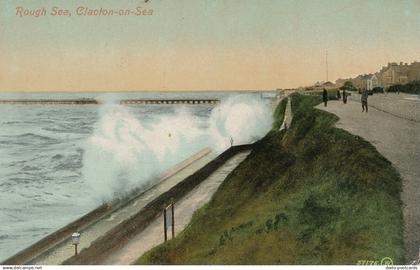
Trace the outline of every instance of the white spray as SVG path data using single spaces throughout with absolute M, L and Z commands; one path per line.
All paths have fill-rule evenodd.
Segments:
M 235 145 L 254 142 L 266 134 L 271 126 L 271 111 L 265 103 L 250 96 L 238 96 L 226 100 L 213 109 L 207 123 L 207 128 L 199 128 L 199 118 L 195 116 L 187 109 L 181 106 L 173 115 L 165 115 L 155 119 L 151 123 L 149 119 L 134 117 L 127 107 L 116 104 L 105 104 L 100 110 L 100 118 L 91 137 L 86 142 L 82 173 L 84 178 L 90 185 L 92 189 L 92 193 L 98 200 L 107 201 L 113 198 L 123 196 L 135 188 L 141 188 L 156 180 L 166 170 L 177 163 L 206 147 L 211 147 L 217 154 L 230 147 L 231 137 Z
M 272 123 L 272 114 L 268 105 L 259 99 L 256 99 L 255 96 L 245 95 L 239 95 L 231 98 L 225 101 L 213 110 L 210 117 L 210 127 L 209 132 L 214 142 L 213 146 L 217 151 L 222 151 L 230 146 L 230 139 L 232 138 L 233 144 L 236 145 L 251 143 L 261 138 L 270 130 Z

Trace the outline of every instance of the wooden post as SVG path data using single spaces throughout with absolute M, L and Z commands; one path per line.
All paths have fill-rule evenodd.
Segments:
M 417 264 L 420 264 L 420 244 L 419 246 L 419 251 L 418 255 Z
M 174 203 L 173 201 L 171 206 L 172 216 L 172 238 L 174 238 L 175 234 L 175 222 L 174 207 Z
M 167 219 L 166 214 L 166 208 L 164 208 L 164 213 L 163 211 L 164 219 L 164 242 L 168 241 L 167 240 L 167 228 L 166 226 L 167 222 L 166 217 Z
M 74 245 L 75 249 L 75 255 L 78 255 L 77 245 L 78 246 L 77 244 Z

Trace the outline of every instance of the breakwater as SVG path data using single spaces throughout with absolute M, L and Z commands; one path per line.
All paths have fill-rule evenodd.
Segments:
M 89 99 L 0 99 L 0 104 L 30 105 L 95 105 L 107 103 L 107 102 L 103 100 Z M 206 104 L 219 104 L 221 99 L 123 99 L 116 102 L 120 104 L 125 105 L 158 105 L 171 104 L 169 105 L 178 104 L 201 105 Z

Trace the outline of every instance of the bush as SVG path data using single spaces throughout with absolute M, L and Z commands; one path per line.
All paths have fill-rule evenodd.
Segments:
M 337 97 L 337 90 L 339 89 L 329 89 L 328 91 L 327 89 L 328 96 L 328 100 L 338 100 Z M 308 93 L 309 95 L 314 96 L 321 96 L 322 98 L 323 93 L 322 89 L 321 91 L 313 91 Z
M 357 89 L 353 84 L 351 81 L 346 81 L 342 87 L 340 87 L 340 90 L 352 91 L 356 91 Z
M 375 93 L 384 93 L 384 89 L 381 87 L 376 87 L 372 89 L 372 92 Z

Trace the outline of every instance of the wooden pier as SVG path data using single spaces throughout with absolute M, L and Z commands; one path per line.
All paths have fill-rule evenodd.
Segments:
M 220 99 L 128 99 L 126 100 L 122 100 L 121 99 L 120 104 L 143 104 L 141 105 L 147 104 L 145 105 L 152 104 L 190 104 L 194 105 L 201 104 L 216 104 L 220 103 Z
M 92 105 L 103 104 L 107 103 L 106 101 L 91 99 L 4 99 L 0 100 L 0 104 L 30 105 Z M 176 104 L 187 104 L 191 105 L 216 104 L 220 103 L 220 99 L 123 99 L 118 102 L 119 104 L 126 105 L 163 105 L 167 104 L 171 105 Z
M 54 104 L 63 105 L 85 105 L 96 104 L 100 104 L 100 101 L 99 101 L 92 99 L 2 99 L 4 100 L 0 100 L 0 104 L 5 104 L 26 105 L 56 105 Z

